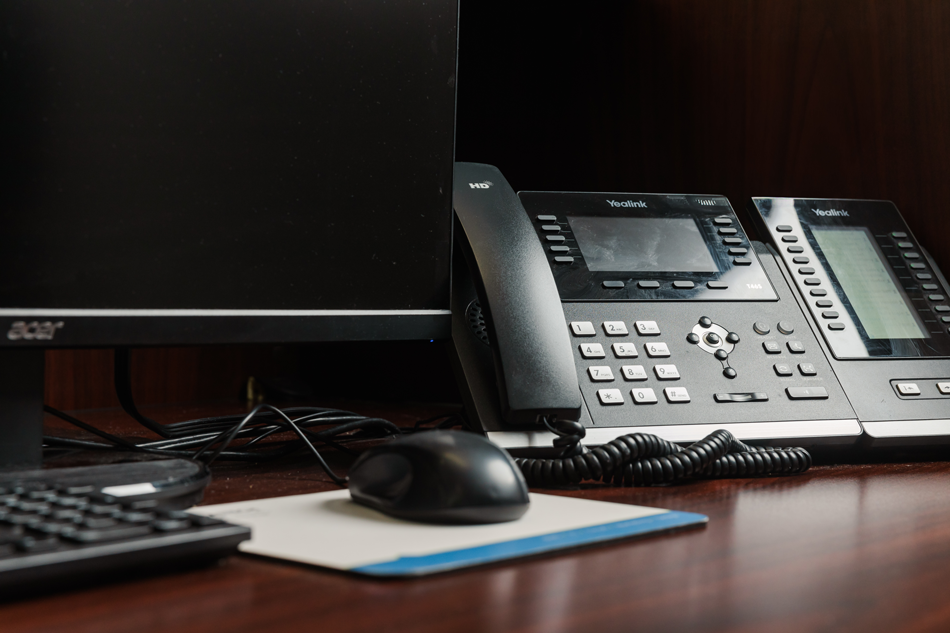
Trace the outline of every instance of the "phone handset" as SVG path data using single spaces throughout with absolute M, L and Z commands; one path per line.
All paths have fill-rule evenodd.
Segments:
M 537 424 L 545 417 L 553 415 L 562 420 L 577 420 L 581 413 L 581 398 L 570 340 L 558 292 L 546 256 L 520 200 L 497 168 L 477 163 L 455 163 L 453 202 L 456 214 L 456 243 L 463 256 L 484 316 L 492 356 L 501 417 L 507 425 Z M 456 344 L 467 380 L 471 381 L 471 354 L 464 354 L 457 340 Z M 456 283 L 453 293 L 465 293 L 462 284 Z

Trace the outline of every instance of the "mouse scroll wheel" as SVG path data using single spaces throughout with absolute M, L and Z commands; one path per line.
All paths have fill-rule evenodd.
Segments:
M 349 483 L 350 487 L 360 490 L 363 494 L 383 499 L 395 500 L 402 496 L 408 489 L 412 480 L 412 466 L 408 459 L 398 454 L 390 453 L 372 457 L 361 465 L 350 477 Z

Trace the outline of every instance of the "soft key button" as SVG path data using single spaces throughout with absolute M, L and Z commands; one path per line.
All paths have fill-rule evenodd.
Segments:
M 654 372 L 659 380 L 676 380 L 680 378 L 680 375 L 676 366 L 674 365 L 656 365 L 654 368 Z
M 616 405 L 624 403 L 623 396 L 619 389 L 601 389 L 597 391 L 598 398 L 603 405 Z
M 574 336 L 594 336 L 596 332 L 592 322 L 571 322 L 570 326 Z
M 635 326 L 639 334 L 645 336 L 658 335 L 661 333 L 656 321 L 636 321 Z
M 592 366 L 588 368 L 588 373 L 592 381 L 602 382 L 607 381 L 613 381 L 614 379 L 611 368 L 607 366 Z
M 603 329 L 608 336 L 624 336 L 628 334 L 628 331 L 624 322 L 622 321 L 608 321 L 603 323 Z
M 605 358 L 605 354 L 602 345 L 595 343 L 594 343 L 580 345 L 579 347 L 582 357 L 587 358 Z
M 637 357 L 638 353 L 635 345 L 631 343 L 614 343 L 612 347 L 614 354 L 617 358 L 633 357 Z
M 950 382 L 938 382 L 936 384 L 938 391 L 942 394 L 946 395 L 950 395 Z

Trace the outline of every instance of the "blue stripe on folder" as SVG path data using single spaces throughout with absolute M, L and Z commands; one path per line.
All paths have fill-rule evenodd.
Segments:
M 420 556 L 402 557 L 396 560 L 362 566 L 349 571 L 380 576 L 420 575 L 513 558 L 532 555 L 556 550 L 701 524 L 708 522 L 708 517 L 702 514 L 674 511 L 583 528 L 463 549 Z

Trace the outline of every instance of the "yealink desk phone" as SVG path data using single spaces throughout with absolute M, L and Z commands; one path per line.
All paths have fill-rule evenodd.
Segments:
M 861 438 L 906 443 L 950 437 L 950 344 L 947 282 L 919 246 L 892 204 L 879 202 L 756 198 L 751 209 L 773 244 L 751 242 L 726 197 L 715 195 L 548 192 L 514 192 L 496 167 L 460 162 L 455 171 L 456 246 L 453 264 L 453 336 L 456 362 L 469 419 L 495 442 L 509 449 L 549 449 L 553 436 L 538 422 L 547 416 L 582 421 L 589 444 L 599 444 L 638 430 L 678 442 L 693 442 L 723 427 L 740 439 L 789 445 L 852 444 Z

